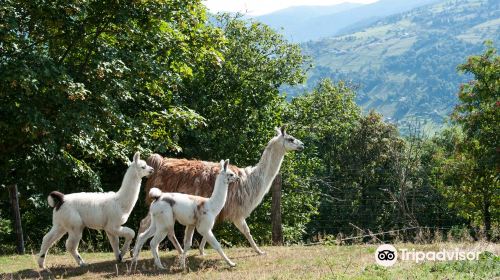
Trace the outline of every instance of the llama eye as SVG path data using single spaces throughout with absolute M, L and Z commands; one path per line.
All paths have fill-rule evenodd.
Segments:
M 289 142 L 293 142 L 294 140 L 295 139 L 290 139 L 292 138 L 286 140 Z
M 146 169 L 146 167 L 142 167 L 142 169 Z

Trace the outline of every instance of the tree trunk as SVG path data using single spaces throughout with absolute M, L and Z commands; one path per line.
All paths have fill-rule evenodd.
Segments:
M 18 194 L 17 185 L 15 184 L 8 187 L 9 190 L 9 194 L 12 207 L 14 227 L 16 236 L 16 248 L 17 252 L 21 255 L 25 253 L 23 233 L 21 221 L 21 219 L 19 207 Z
M 484 228 L 486 235 L 487 242 L 491 240 L 491 219 L 490 204 L 489 199 L 490 198 L 486 197 L 484 199 L 484 207 L 483 211 L 484 221 Z
M 281 176 L 279 173 L 273 181 L 272 190 L 272 200 L 271 211 L 272 233 L 272 244 L 276 246 L 283 245 L 283 233 L 282 229 L 281 208 L 281 189 L 282 181 Z

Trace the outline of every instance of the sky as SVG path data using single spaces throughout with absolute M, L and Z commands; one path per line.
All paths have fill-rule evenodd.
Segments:
M 204 0 L 203 2 L 212 13 L 221 12 L 239 12 L 253 16 L 262 15 L 293 6 L 300 6 L 307 5 L 312 6 L 325 5 L 336 5 L 344 2 L 359 3 L 372 3 L 378 0 Z

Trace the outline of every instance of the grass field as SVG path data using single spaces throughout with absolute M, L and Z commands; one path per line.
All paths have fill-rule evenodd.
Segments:
M 0 256 L 0 279 L 31 279 L 35 278 L 54 279 L 100 279 L 105 278 L 128 279 L 321 279 L 500 279 L 500 244 L 476 243 L 440 243 L 424 245 L 408 244 L 395 244 L 399 251 L 402 248 L 420 251 L 438 251 L 444 248 L 451 250 L 455 249 L 487 251 L 492 253 L 483 253 L 479 261 L 468 261 L 426 262 L 417 264 L 413 261 L 398 261 L 393 267 L 385 268 L 375 264 L 374 255 L 377 245 L 361 245 L 339 246 L 334 245 L 263 247 L 267 254 L 259 257 L 249 248 L 231 248 L 225 250 L 227 255 L 238 264 L 235 268 L 229 268 L 214 250 L 207 250 L 207 256 L 201 257 L 197 255 L 197 250 L 192 250 L 188 259 L 188 271 L 182 271 L 178 266 L 177 252 L 172 251 L 168 252 L 162 251 L 161 258 L 168 269 L 162 272 L 154 267 L 150 251 L 142 251 L 136 272 L 129 273 L 130 258 L 124 263 L 116 264 L 111 253 L 80 253 L 89 265 L 80 269 L 69 254 L 48 255 L 46 262 L 48 270 L 37 270 L 35 255 L 13 256 Z

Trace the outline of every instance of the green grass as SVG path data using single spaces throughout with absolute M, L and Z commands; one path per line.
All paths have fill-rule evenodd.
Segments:
M 230 269 L 214 250 L 207 250 L 208 255 L 204 257 L 197 256 L 197 250 L 192 250 L 188 259 L 189 271 L 182 271 L 178 265 L 177 253 L 172 251 L 168 252 L 163 251 L 161 255 L 162 261 L 168 269 L 163 272 L 155 268 L 149 251 L 142 251 L 136 272 L 129 273 L 130 258 L 124 263 L 116 264 L 111 253 L 80 253 L 89 265 L 83 268 L 77 267 L 69 254 L 48 255 L 46 262 L 49 269 L 42 270 L 36 269 L 36 258 L 32 255 L 0 257 L 0 279 L 31 279 L 35 278 L 56 279 L 70 278 L 77 279 L 98 279 L 105 278 L 128 279 L 164 279 L 168 277 L 188 279 L 496 279 L 500 279 L 500 260 L 498 256 L 500 249 L 499 244 L 473 243 L 468 244 L 450 243 L 440 243 L 429 245 L 397 244 L 395 248 L 405 248 L 426 251 L 444 248 L 451 249 L 455 248 L 485 250 L 493 253 L 483 254 L 481 261 L 427 262 L 418 264 L 408 261 L 399 261 L 393 267 L 385 268 L 375 264 L 374 255 L 377 245 L 363 245 L 341 246 L 332 245 L 269 247 L 263 247 L 267 254 L 259 257 L 249 248 L 229 248 L 224 251 L 238 265 Z

